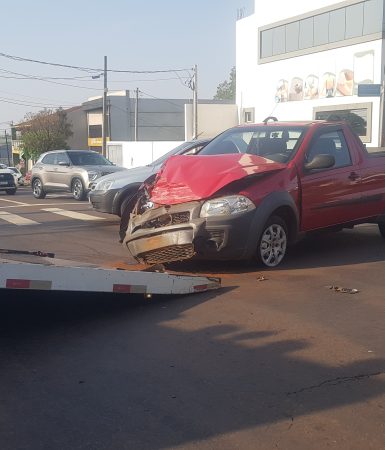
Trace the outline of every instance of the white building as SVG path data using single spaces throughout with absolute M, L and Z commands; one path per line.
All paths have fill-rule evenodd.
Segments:
M 237 100 L 240 122 L 259 122 L 271 114 L 281 120 L 306 120 L 318 118 L 323 119 L 332 115 L 349 120 L 360 134 L 362 141 L 371 146 L 381 146 L 380 135 L 385 133 L 385 127 L 381 126 L 382 119 L 381 110 L 380 84 L 384 81 L 384 0 L 349 0 L 338 3 L 326 0 L 314 0 L 306 4 L 301 0 L 271 0 L 264 4 L 255 0 L 255 14 L 237 21 L 236 65 L 237 69 Z

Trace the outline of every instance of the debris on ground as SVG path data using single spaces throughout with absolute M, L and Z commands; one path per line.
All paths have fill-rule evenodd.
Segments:
M 265 281 L 269 279 L 262 275 L 258 277 L 257 276 L 257 281 Z
M 343 293 L 354 294 L 359 293 L 359 290 L 354 288 L 348 288 L 331 285 L 332 286 L 327 286 L 325 287 L 336 292 Z

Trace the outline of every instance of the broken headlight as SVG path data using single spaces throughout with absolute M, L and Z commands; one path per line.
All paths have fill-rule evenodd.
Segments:
M 200 217 L 223 216 L 227 216 L 244 213 L 253 209 L 255 209 L 254 203 L 246 197 L 239 195 L 234 195 L 232 196 L 220 197 L 206 201 L 201 208 Z

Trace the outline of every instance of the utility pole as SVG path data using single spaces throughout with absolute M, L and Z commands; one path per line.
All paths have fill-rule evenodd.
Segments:
M 107 120 L 107 91 L 108 93 L 107 84 L 107 56 L 104 56 L 104 85 L 103 100 L 102 121 L 103 122 L 102 127 L 102 155 L 106 157 L 106 149 L 108 121 Z
M 4 131 L 5 135 L 5 139 L 7 152 L 8 162 L 8 166 L 11 166 L 11 163 L 10 156 L 8 143 L 7 134 L 6 130 Z
M 193 69 L 194 73 L 193 78 L 193 139 L 197 139 L 198 135 L 198 92 L 197 71 L 197 65 L 195 65 Z
M 138 112 L 139 94 L 139 90 L 140 89 L 136 88 L 135 93 L 136 93 L 135 100 L 135 111 L 134 130 L 134 140 L 137 141 L 138 141 Z

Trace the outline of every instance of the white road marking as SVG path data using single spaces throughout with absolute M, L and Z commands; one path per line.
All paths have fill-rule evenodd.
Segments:
M 23 206 L 27 207 L 46 206 L 54 206 L 61 205 L 59 206 L 66 205 L 75 205 L 79 206 L 79 204 L 78 202 L 74 203 L 64 203 L 60 202 L 62 203 L 44 203 L 38 204 L 40 203 L 35 204 L 31 204 L 21 203 L 17 205 L 14 205 L 0 206 L 0 209 L 11 208 L 15 208 Z M 90 207 L 90 210 L 92 210 L 92 207 Z M 4 200 L 7 201 L 9 200 Z M 18 203 L 20 202 L 15 202 Z
M 0 201 L 9 202 L 9 203 L 13 203 L 19 206 L 21 205 L 24 206 L 28 206 L 28 204 L 26 203 L 16 201 L 12 200 L 4 199 L 5 198 L 0 198 Z
M 63 210 L 59 208 L 44 208 L 43 211 L 52 212 L 52 213 L 72 218 L 86 221 L 105 220 L 105 218 L 93 216 L 88 214 L 81 213 L 73 211 L 69 211 Z
M 0 211 L 0 219 L 20 226 L 27 225 L 36 225 L 40 223 L 30 219 L 26 218 L 13 214 L 4 211 Z

